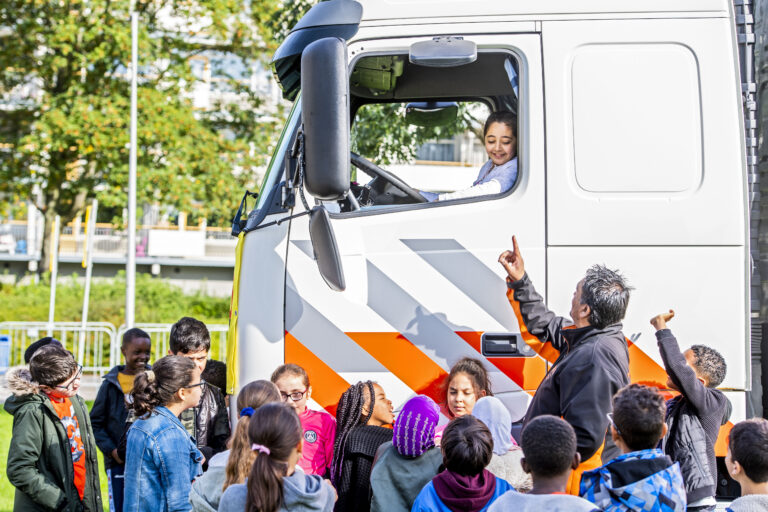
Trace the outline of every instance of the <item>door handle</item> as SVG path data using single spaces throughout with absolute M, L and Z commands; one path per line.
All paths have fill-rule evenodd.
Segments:
M 531 357 L 535 355 L 535 351 L 527 344 L 522 339 L 520 333 L 482 333 L 481 342 L 482 355 L 489 357 Z

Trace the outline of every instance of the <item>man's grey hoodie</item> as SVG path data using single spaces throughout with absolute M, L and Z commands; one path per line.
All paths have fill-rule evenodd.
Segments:
M 318 475 L 307 475 L 302 470 L 297 470 L 291 475 L 283 478 L 283 484 L 284 502 L 279 512 L 314 512 L 318 511 L 332 512 L 335 501 L 335 490 Z M 236 484 L 228 487 L 222 496 L 219 505 L 218 512 L 241 512 L 246 509 L 247 493 L 247 481 L 243 484 Z

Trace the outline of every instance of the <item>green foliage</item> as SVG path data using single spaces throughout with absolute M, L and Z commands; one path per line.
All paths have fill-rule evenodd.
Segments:
M 183 316 L 192 316 L 206 323 L 227 323 L 229 315 L 229 298 L 210 297 L 202 293 L 186 294 L 178 287 L 144 273 L 138 273 L 136 277 L 136 323 L 173 323 Z M 38 284 L 16 285 L 0 285 L 0 303 L 5 304 L 0 310 L 0 321 L 42 321 L 48 318 L 48 308 L 50 288 L 47 276 Z M 108 321 L 117 327 L 123 323 L 125 315 L 125 280 L 122 272 L 116 279 L 95 279 L 91 286 L 88 321 Z M 60 279 L 56 288 L 55 321 L 81 321 L 84 286 L 73 277 L 69 279 Z
M 405 122 L 405 105 L 398 103 L 381 103 L 363 106 L 357 113 L 351 135 L 352 150 L 379 165 L 412 161 L 419 147 L 427 141 L 451 137 L 466 130 L 477 130 L 482 123 L 471 114 L 471 104 L 459 104 L 459 114 L 454 121 L 444 126 L 424 127 L 410 125 Z
M 82 213 L 91 198 L 96 197 L 104 207 L 121 211 L 127 201 L 130 88 L 127 71 L 131 57 L 130 0 L 5 0 L 0 3 L 0 24 L 9 34 L 2 37 L 0 57 L 0 91 L 11 106 L 0 110 L 0 193 L 31 200 L 46 217 L 45 238 L 56 213 L 66 223 Z M 298 11 L 273 0 L 254 2 L 244 11 L 241 0 L 135 0 L 135 8 L 139 15 L 138 166 L 138 204 L 145 202 L 193 212 L 192 219 L 234 212 L 242 188 L 256 189 L 255 170 L 264 165 L 283 113 L 264 113 L 262 98 L 245 90 L 243 84 L 231 77 L 232 92 L 243 94 L 214 111 L 194 110 L 188 93 L 196 86 L 189 59 L 214 53 L 236 56 L 247 68 L 258 59 L 263 61 Z M 274 16 L 285 9 L 286 15 Z

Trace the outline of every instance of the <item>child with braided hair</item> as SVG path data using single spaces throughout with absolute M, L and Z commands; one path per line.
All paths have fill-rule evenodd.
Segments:
M 335 492 L 332 486 L 320 476 L 306 474 L 297 466 L 303 447 L 302 427 L 299 418 L 292 407 L 283 403 L 275 402 L 266 404 L 254 411 L 248 426 L 248 435 L 255 458 L 246 483 L 230 485 L 220 499 L 218 512 L 275 512 L 282 511 L 303 512 L 316 511 L 331 512 L 335 498 Z
M 371 380 L 354 384 L 342 394 L 338 404 L 336 417 L 337 423 L 333 460 L 331 468 L 331 479 L 338 493 L 339 498 L 335 508 L 335 512 L 357 511 L 366 512 L 370 510 L 370 476 L 375 454 L 379 446 L 393 439 L 393 429 L 383 427 L 391 425 L 394 420 L 392 404 L 387 398 L 382 387 Z

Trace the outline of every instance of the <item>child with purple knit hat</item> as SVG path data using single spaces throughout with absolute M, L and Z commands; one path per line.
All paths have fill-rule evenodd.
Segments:
M 394 423 L 393 440 L 382 445 L 377 452 L 371 475 L 371 487 L 372 491 L 371 512 L 388 511 L 410 511 L 415 498 L 421 490 L 437 473 L 442 461 L 441 451 L 434 443 L 435 429 L 439 419 L 439 406 L 430 398 L 423 395 L 417 395 L 406 402 Z

